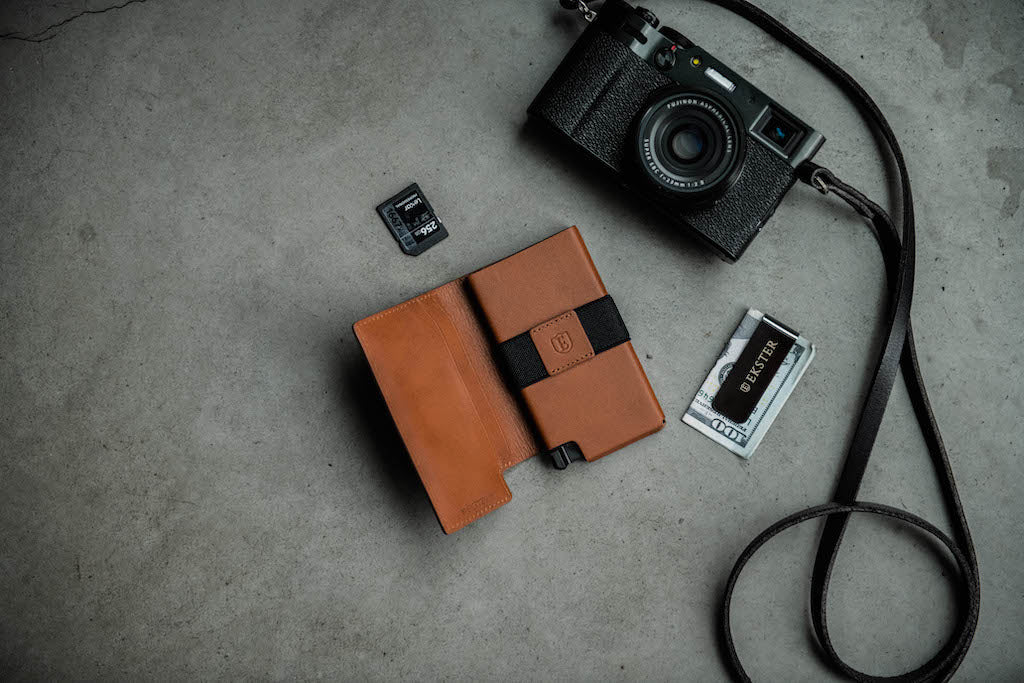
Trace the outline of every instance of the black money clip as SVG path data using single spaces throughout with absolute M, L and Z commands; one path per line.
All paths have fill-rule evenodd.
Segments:
M 765 314 L 712 401 L 712 409 L 736 423 L 741 424 L 747 421 L 800 334 Z

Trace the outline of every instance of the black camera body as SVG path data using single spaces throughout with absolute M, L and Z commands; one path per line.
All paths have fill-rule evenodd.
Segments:
M 628 190 L 692 230 L 729 262 L 739 258 L 796 180 L 796 166 L 812 157 L 824 142 L 824 137 L 677 31 L 660 25 L 653 13 L 620 0 L 607 0 L 531 105 L 528 113 L 607 171 L 611 172 Z

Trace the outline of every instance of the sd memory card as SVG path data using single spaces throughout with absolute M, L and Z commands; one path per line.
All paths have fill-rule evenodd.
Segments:
M 448 233 L 418 186 L 414 183 L 401 192 L 377 207 L 377 211 L 390 230 L 404 252 L 411 255 L 418 255 L 447 237 Z

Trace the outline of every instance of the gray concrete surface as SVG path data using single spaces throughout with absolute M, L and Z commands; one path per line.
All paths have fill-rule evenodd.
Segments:
M 0 40 L 0 662 L 5 679 L 179 679 L 724 680 L 713 622 L 724 578 L 739 550 L 768 522 L 829 496 L 863 391 L 882 303 L 881 260 L 865 225 L 836 202 L 797 187 L 739 264 L 729 266 L 666 229 L 523 131 L 524 109 L 579 31 L 552 2 L 217 2 L 154 0 L 76 19 L 43 44 Z M 914 317 L 922 360 L 977 542 L 984 587 L 978 638 L 957 678 L 964 681 L 1018 681 L 1024 671 L 1024 506 L 1021 501 L 1024 166 L 1024 18 L 1018 2 L 763 0 L 762 4 L 850 69 L 876 97 L 905 145 L 919 203 L 919 269 Z M 443 536 L 367 373 L 349 326 L 353 321 L 510 253 L 577 222 L 611 291 L 615 294 L 669 421 L 664 431 L 600 462 L 558 473 L 536 458 L 508 472 L 512 503 L 451 537 Z M 871 672 L 892 673 L 923 661 L 949 631 L 946 569 L 920 537 L 881 523 L 854 523 L 836 575 L 830 618 L 842 655 Z M 818 346 L 818 358 L 751 462 L 744 463 L 678 421 L 721 346 L 747 306 L 759 306 L 804 331 Z M 886 199 L 879 158 L 851 105 L 802 61 L 730 14 L 697 0 L 652 2 L 654 9 L 822 130 L 830 138 L 819 159 L 877 198 Z M 736 611 L 740 649 L 757 680 L 831 681 L 814 654 L 804 606 L 815 528 L 790 532 L 768 548 L 739 587 Z M 884 422 L 863 498 L 894 504 L 944 523 L 934 478 L 900 383 Z M 452 235 L 422 258 L 402 256 L 373 212 L 375 204 L 413 179 L 423 185 Z M 0 31 L 35 31 L 101 1 L 6 4 L 0 10 Z

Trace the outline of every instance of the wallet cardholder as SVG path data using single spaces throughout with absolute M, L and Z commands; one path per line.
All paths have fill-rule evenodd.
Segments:
M 614 301 L 609 297 L 575 226 L 478 271 L 357 322 L 354 330 L 444 531 L 450 534 L 512 499 L 501 472 L 533 455 L 568 447 L 590 462 L 662 428 L 664 415 L 640 365 Z

